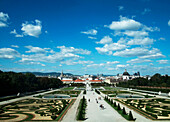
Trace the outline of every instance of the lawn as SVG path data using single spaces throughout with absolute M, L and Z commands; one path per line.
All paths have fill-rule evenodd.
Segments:
M 65 87 L 67 88 L 62 88 L 62 90 L 72 90 L 76 87 Z

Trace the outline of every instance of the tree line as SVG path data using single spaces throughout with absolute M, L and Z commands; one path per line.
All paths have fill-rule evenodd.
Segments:
M 151 79 L 139 77 L 140 78 L 136 78 L 125 82 L 121 82 L 117 85 L 123 87 L 129 87 L 134 86 L 132 87 L 141 86 L 145 86 L 160 87 L 170 87 L 170 76 L 166 75 L 165 76 L 161 76 L 161 74 L 157 73 L 151 77 Z
M 2 72 L 0 69 L 0 96 L 12 95 L 15 94 L 19 93 L 30 92 L 40 90 L 44 90 L 50 88 L 58 88 L 62 86 L 63 84 L 61 80 L 55 78 L 41 77 L 36 77 L 34 74 L 30 73 L 22 74 L 24 73 L 7 72 Z

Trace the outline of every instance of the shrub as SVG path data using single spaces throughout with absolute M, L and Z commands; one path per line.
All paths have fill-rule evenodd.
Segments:
M 113 100 L 111 98 L 110 102 L 111 100 L 111 105 L 113 105 Z
M 118 102 L 118 108 L 116 109 L 121 110 L 120 105 Z
M 164 106 L 161 108 L 166 109 L 168 108 L 168 106 Z
M 100 94 L 100 90 L 99 92 L 96 88 L 95 91 L 97 94 Z
M 170 112 L 166 111 L 162 111 L 162 115 L 164 116 L 168 116 L 168 115 Z
M 125 107 L 123 107 L 123 112 L 122 113 L 126 115 Z
M 85 120 L 85 112 L 86 106 L 87 106 L 85 97 L 83 95 L 83 99 L 80 100 L 79 108 L 78 117 L 77 115 L 77 120 Z
M 86 90 L 84 90 L 83 94 L 86 94 Z
M 134 120 L 131 110 L 129 113 L 129 120 Z
M 117 107 L 116 102 L 114 102 L 114 107 Z
M 51 116 L 52 120 L 54 120 L 58 117 L 55 115 L 53 115 Z

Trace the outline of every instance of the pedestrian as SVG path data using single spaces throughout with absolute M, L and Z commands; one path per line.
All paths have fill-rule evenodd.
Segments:
M 88 101 L 90 102 L 90 98 Z

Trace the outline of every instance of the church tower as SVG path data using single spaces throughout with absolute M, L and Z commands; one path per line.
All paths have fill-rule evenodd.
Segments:
M 63 75 L 63 69 L 60 76 L 61 78 L 65 75 Z

